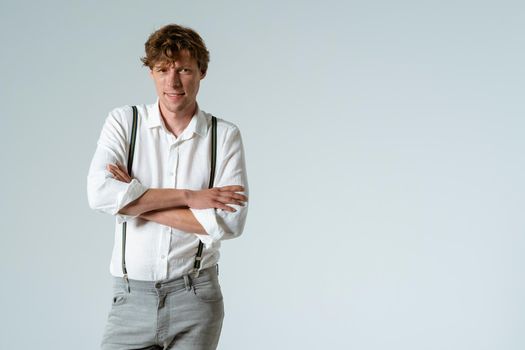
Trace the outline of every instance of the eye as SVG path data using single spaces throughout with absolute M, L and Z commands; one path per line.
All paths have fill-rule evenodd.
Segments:
M 183 67 L 179 69 L 179 72 L 182 74 L 189 74 L 193 71 L 191 69 L 184 67 Z

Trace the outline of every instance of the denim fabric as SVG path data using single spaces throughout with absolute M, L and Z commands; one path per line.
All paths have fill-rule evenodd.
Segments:
M 197 278 L 189 275 L 173 280 L 154 282 L 129 280 L 129 288 L 121 277 L 115 277 L 113 287 L 112 303 L 101 345 L 102 350 L 148 349 L 212 350 L 216 349 L 221 331 L 224 314 L 223 299 L 218 279 L 216 266 L 201 271 Z

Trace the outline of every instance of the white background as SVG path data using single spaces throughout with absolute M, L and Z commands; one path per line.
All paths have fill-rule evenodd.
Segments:
M 353 349 L 368 350 L 475 349 L 516 350 L 525 348 L 524 215 L 524 151 L 525 5 L 520 1 L 268 1 L 32 1 L 0 2 L 0 144 L 1 322 L 0 349 L 97 349 L 110 306 L 111 282 L 108 268 L 113 239 L 113 218 L 90 210 L 86 198 L 86 174 L 105 116 L 114 107 L 155 101 L 154 87 L 140 61 L 148 34 L 171 21 L 194 28 L 203 36 L 211 53 L 209 72 L 202 84 L 199 102 L 203 109 L 240 126 L 246 150 L 250 190 L 250 212 L 243 237 L 223 244 L 220 276 L 227 310 L 219 349 Z

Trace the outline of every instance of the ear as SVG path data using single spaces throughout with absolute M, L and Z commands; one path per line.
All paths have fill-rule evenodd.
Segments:
M 206 72 L 202 72 L 201 70 L 201 75 L 200 80 L 204 79 L 206 75 Z
M 153 75 L 153 71 L 150 67 L 149 72 L 149 74 L 152 79 L 154 78 Z

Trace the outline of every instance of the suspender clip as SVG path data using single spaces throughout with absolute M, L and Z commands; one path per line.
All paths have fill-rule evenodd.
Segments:
M 127 273 L 123 275 L 123 279 L 126 285 L 127 290 L 128 294 L 130 292 L 130 288 L 129 281 Z

